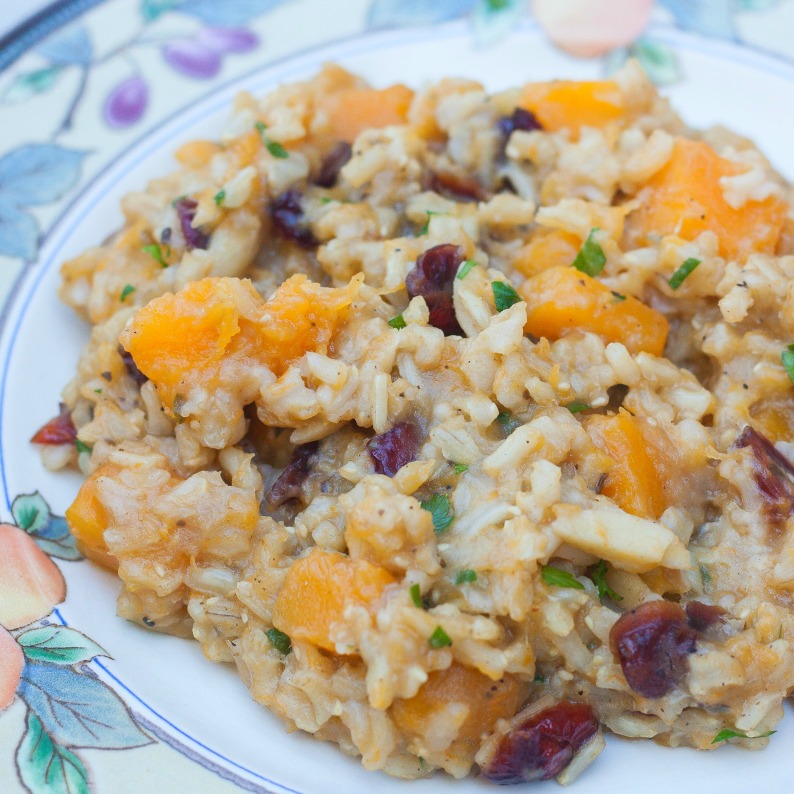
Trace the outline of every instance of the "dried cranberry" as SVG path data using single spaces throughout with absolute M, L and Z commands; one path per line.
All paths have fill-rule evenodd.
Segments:
M 119 345 L 117 349 L 120 356 L 124 364 L 128 374 L 139 387 L 143 385 L 148 379 L 137 366 L 131 354 Z
M 275 198 L 270 205 L 270 215 L 277 233 L 281 236 L 292 241 L 305 248 L 315 247 L 318 243 L 305 222 L 302 204 L 302 194 L 295 188 L 291 188 Z
M 312 461 L 319 447 L 319 442 L 315 441 L 295 447 L 289 462 L 271 488 L 267 498 L 267 505 L 269 509 L 276 509 L 288 500 L 298 497 L 301 493 L 301 487 L 307 478 L 311 468 Z
M 704 632 L 719 623 L 723 622 L 727 614 L 726 610 L 721 607 L 714 605 L 710 605 L 697 601 L 689 601 L 685 607 L 685 611 L 688 624 L 691 628 L 698 632 Z
M 794 467 L 788 459 L 777 450 L 768 438 L 747 425 L 734 443 L 734 448 L 750 447 L 753 454 L 753 473 L 756 484 L 766 503 L 766 511 L 771 521 L 780 525 L 794 513 Z
M 610 631 L 610 645 L 613 653 L 618 659 L 629 686 L 638 693 L 648 698 L 659 698 L 670 692 L 686 673 L 688 655 L 694 652 L 696 647 L 696 634 L 687 623 L 686 614 L 679 604 L 663 600 L 644 603 L 621 616 Z
M 374 437 L 368 442 L 367 447 L 372 459 L 377 473 L 393 477 L 400 468 L 416 459 L 420 446 L 421 441 L 419 428 L 415 424 L 407 422 L 398 422 L 391 429 L 380 435 Z
M 197 229 L 193 227 L 192 223 L 195 216 L 198 205 L 196 201 L 187 197 L 182 197 L 173 202 L 180 222 L 180 227 L 188 250 L 197 249 L 207 249 L 209 242 L 209 236 Z
M 322 163 L 318 176 L 315 180 L 315 184 L 321 187 L 330 188 L 335 185 L 342 167 L 351 159 L 352 153 L 352 147 L 348 142 L 340 141 L 335 145 L 324 159 Z
M 418 257 L 415 268 L 407 274 L 405 284 L 410 297 L 422 296 L 426 301 L 430 314 L 430 324 L 440 329 L 447 335 L 464 335 L 456 317 L 452 296 L 455 275 L 463 259 L 463 254 L 460 248 L 451 244 L 443 244 L 432 247 Z
M 470 176 L 457 174 L 446 171 L 442 171 L 433 174 L 430 180 L 430 189 L 454 201 L 485 201 L 488 197 L 488 193 L 477 179 Z
M 59 415 L 45 423 L 34 435 L 31 440 L 34 443 L 50 445 L 73 444 L 77 437 L 77 431 L 73 423 L 70 411 L 64 403 L 61 402 Z
M 543 129 L 541 124 L 532 112 L 523 108 L 516 107 L 510 116 L 501 118 L 497 123 L 497 127 L 502 134 L 506 143 L 508 138 L 514 131 L 519 130 L 528 132 Z
M 500 739 L 488 763 L 481 767 L 482 774 L 490 780 L 500 784 L 511 784 L 549 779 L 559 774 L 570 762 L 576 753 L 598 730 L 598 723 L 589 704 L 561 701 L 535 714 L 511 730 Z

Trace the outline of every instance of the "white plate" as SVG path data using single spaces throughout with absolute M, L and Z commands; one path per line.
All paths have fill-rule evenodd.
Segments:
M 398 80 L 416 86 L 448 74 L 477 78 L 491 90 L 552 77 L 591 78 L 597 76 L 592 61 L 573 62 L 557 53 L 529 24 L 494 49 L 474 49 L 465 28 L 456 24 L 425 31 L 412 30 L 370 35 L 317 50 L 252 74 L 212 94 L 147 137 L 92 183 L 50 236 L 38 266 L 22 284 L 7 316 L 0 345 L 0 458 L 3 490 L 8 509 L 15 494 L 40 490 L 61 515 L 72 499 L 81 479 L 75 474 L 52 475 L 43 469 L 28 441 L 33 431 L 55 412 L 59 391 L 71 376 L 88 331 L 56 298 L 59 263 L 102 240 L 122 222 L 118 202 L 123 195 L 175 167 L 170 154 L 182 141 L 218 133 L 234 94 L 242 88 L 259 94 L 283 82 L 310 76 L 324 61 L 335 60 L 381 85 Z M 116 579 L 88 562 L 62 564 L 69 588 L 68 600 L 57 614 L 107 648 L 114 659 L 93 662 L 94 667 L 159 733 L 255 790 L 325 794 L 481 792 L 493 788 L 479 779 L 456 781 L 441 775 L 409 785 L 366 770 L 332 746 L 299 734 L 287 735 L 276 718 L 254 703 L 233 669 L 205 661 L 198 644 L 146 632 L 115 617 Z M 794 160 L 790 124 L 782 123 L 780 108 L 794 108 L 794 68 L 742 49 L 659 29 L 654 35 L 675 45 L 688 80 L 669 92 L 675 108 L 695 127 L 721 122 L 755 139 L 779 169 L 794 179 Z M 656 794 L 671 791 L 723 794 L 740 791 L 779 794 L 792 791 L 794 720 L 789 713 L 766 751 L 755 755 L 726 745 L 713 753 L 665 749 L 648 742 L 631 742 L 609 737 L 606 751 L 569 790 Z M 555 791 L 554 782 L 534 785 L 532 791 Z

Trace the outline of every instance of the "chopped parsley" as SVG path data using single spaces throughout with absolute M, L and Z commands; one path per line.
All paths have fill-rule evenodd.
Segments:
M 436 493 L 427 500 L 421 502 L 421 507 L 431 513 L 435 532 L 439 534 L 448 528 L 454 518 L 454 514 L 448 497 L 444 494 Z
M 83 452 L 91 453 L 93 448 L 92 446 L 87 444 L 79 439 L 76 439 L 75 442 L 76 449 L 78 453 L 85 453 Z
M 218 206 L 222 205 L 226 197 L 226 193 L 225 189 L 221 189 L 218 193 L 215 194 L 214 199 L 214 203 Z
M 471 569 L 465 569 L 457 572 L 455 579 L 455 585 L 468 584 L 477 581 L 477 572 Z
M 794 344 L 792 344 L 787 346 L 786 350 L 782 351 L 781 358 L 784 367 L 793 384 L 794 382 Z
M 274 158 L 281 159 L 286 159 L 290 156 L 282 144 L 271 140 L 267 134 L 267 125 L 260 121 L 257 121 L 255 125 L 256 128 L 259 133 L 263 143 L 268 151 Z
M 477 265 L 477 262 L 473 260 L 464 261 L 459 270 L 456 277 L 459 281 L 460 280 L 464 279 L 471 269 Z
M 102 388 L 98 388 L 93 390 L 96 394 L 101 394 L 103 393 L 103 389 Z
M 704 588 L 712 581 L 711 575 L 705 565 L 702 564 L 699 566 L 699 570 Z
M 773 730 L 754 736 L 749 736 L 741 732 L 730 729 L 724 729 L 718 733 L 712 741 L 712 744 L 719 743 L 732 738 L 738 738 L 753 739 L 766 738 L 777 732 Z
M 320 198 L 321 204 L 328 204 L 332 202 L 334 200 L 330 197 L 325 197 Z
M 291 641 L 288 635 L 275 628 L 271 628 L 265 633 L 273 647 L 283 655 L 287 655 L 292 650 Z
M 426 210 L 427 217 L 425 223 L 421 228 L 419 232 L 420 236 L 428 234 L 429 230 L 429 225 L 431 217 L 440 213 L 434 211 Z
M 122 290 L 120 294 L 120 301 L 123 302 L 125 301 L 127 297 L 136 291 L 135 287 L 127 283 Z
M 407 325 L 401 313 L 393 318 L 388 321 L 389 326 L 395 329 L 404 329 Z
M 154 243 L 149 245 L 143 246 L 141 250 L 149 255 L 164 268 L 168 267 L 168 263 L 166 262 L 160 245 Z
M 422 598 L 420 585 L 417 582 L 410 587 L 409 592 L 412 602 L 417 608 L 423 608 Z
M 535 683 L 544 684 L 546 683 L 546 679 L 542 674 L 538 673 L 536 673 L 533 679 L 534 684 Z
M 573 414 L 588 410 L 590 410 L 591 406 L 583 401 L 574 400 L 570 403 L 568 403 L 565 407 Z
M 513 431 L 519 427 L 520 423 L 517 419 L 515 419 L 509 411 L 502 411 L 497 416 L 497 422 L 500 424 L 506 435 L 510 435 Z
M 596 587 L 598 593 L 599 599 L 603 600 L 606 596 L 615 601 L 622 601 L 623 597 L 610 588 L 606 581 L 607 567 L 606 561 L 602 559 L 592 570 L 590 576 Z
M 441 626 L 437 626 L 429 638 L 427 643 L 434 648 L 440 648 L 452 645 L 452 641 L 448 634 L 444 630 Z
M 573 262 L 572 266 L 578 270 L 592 277 L 598 276 L 602 271 L 607 260 L 602 248 L 595 239 L 595 234 L 600 230 L 594 227 L 590 232 Z
M 498 281 L 493 281 L 492 286 L 497 312 L 501 312 L 509 308 L 522 300 L 516 291 L 511 285 Z
M 550 586 L 575 588 L 576 589 L 585 589 L 583 584 L 576 579 L 573 574 L 561 569 L 552 566 L 544 565 L 541 572 L 541 577 L 544 583 Z
M 620 302 L 626 300 L 626 295 L 624 295 L 613 290 L 610 291 L 616 301 Z
M 702 261 L 691 257 L 684 261 L 680 267 L 676 270 L 668 281 L 669 286 L 674 290 L 678 289 L 686 278 L 697 268 Z
M 453 463 L 453 467 L 456 474 L 462 474 L 470 468 L 467 464 L 459 463 Z

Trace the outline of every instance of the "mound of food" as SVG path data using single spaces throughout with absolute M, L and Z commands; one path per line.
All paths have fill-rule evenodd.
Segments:
M 61 296 L 94 327 L 59 416 L 35 435 L 48 466 L 79 465 L 87 477 L 66 517 L 85 554 L 119 572 L 118 615 L 154 630 L 195 637 L 210 660 L 235 663 L 253 697 L 294 728 L 337 743 L 369 768 L 410 779 L 441 769 L 459 778 L 475 767 L 491 780 L 573 779 L 604 748 L 603 732 L 710 750 L 728 739 L 752 749 L 764 746 L 794 685 L 794 466 L 794 292 L 794 235 L 789 188 L 750 142 L 719 127 L 702 133 L 688 129 L 633 63 L 608 81 L 534 83 L 492 95 L 473 81 L 445 79 L 417 93 L 401 85 L 377 90 L 336 66 L 259 100 L 242 94 L 220 141 L 193 141 L 175 152 L 181 169 L 124 198 L 125 227 L 108 242 L 64 264 Z

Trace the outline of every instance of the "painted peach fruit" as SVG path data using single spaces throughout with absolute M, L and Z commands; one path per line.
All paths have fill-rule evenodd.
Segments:
M 24 659 L 22 651 L 12 635 L 4 629 L 0 627 L 0 712 L 8 707 L 12 702 L 19 683 L 21 673 L 24 663 Z

